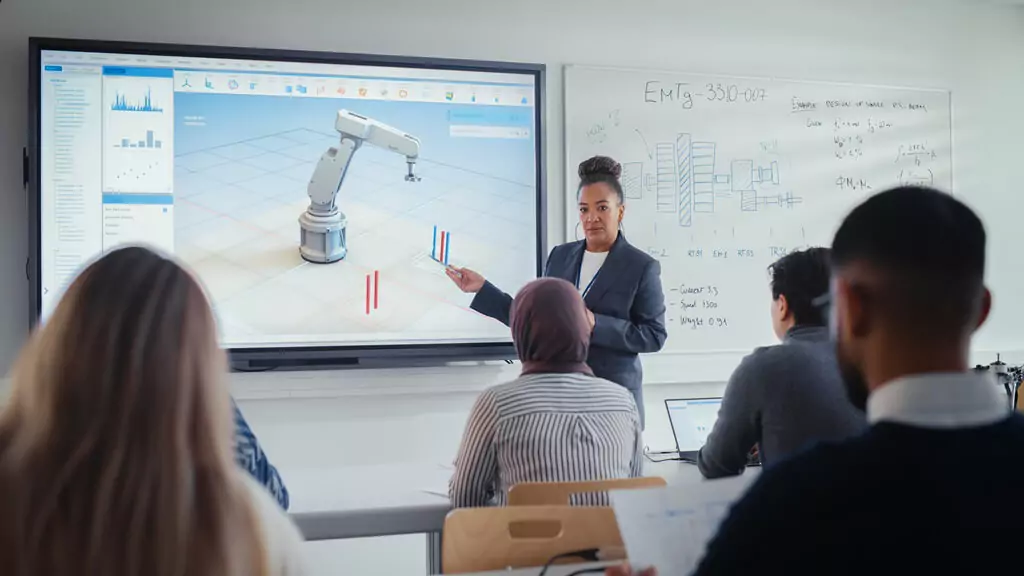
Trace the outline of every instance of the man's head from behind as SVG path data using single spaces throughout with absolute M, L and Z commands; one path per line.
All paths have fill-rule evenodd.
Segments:
M 852 401 L 863 409 L 870 391 L 898 377 L 922 373 L 966 370 L 971 334 L 986 320 L 992 299 L 983 284 L 986 236 L 983 224 L 971 209 L 951 196 L 928 188 L 900 187 L 875 195 L 850 212 L 835 235 L 832 248 L 832 319 L 840 366 Z
M 769 267 L 773 302 L 772 307 L 772 323 L 776 336 L 781 340 L 793 326 L 824 326 L 826 321 L 821 311 L 814 305 L 814 300 L 829 291 L 830 274 L 829 249 L 816 247 L 801 251 L 793 252 L 781 258 Z

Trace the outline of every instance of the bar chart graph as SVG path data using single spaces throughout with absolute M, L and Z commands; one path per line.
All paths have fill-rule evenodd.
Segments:
M 431 258 L 438 262 L 447 266 L 449 263 L 449 255 L 451 240 L 450 232 L 439 230 L 436 224 L 433 229 L 433 241 L 431 253 Z
M 171 142 L 162 135 L 169 133 L 169 129 L 158 122 L 152 122 L 150 128 L 137 120 L 145 117 L 133 113 L 121 118 L 115 118 L 108 122 L 109 130 L 105 139 L 103 191 L 110 193 L 171 193 L 173 183 L 173 152 Z
M 155 102 L 152 95 L 152 87 L 147 87 L 146 91 L 137 99 L 132 99 L 123 92 L 115 91 L 113 101 L 110 108 L 112 111 L 129 112 L 139 112 L 160 113 L 165 110 Z
M 144 139 L 134 140 L 131 138 L 122 138 L 119 143 L 114 145 L 115 148 L 139 148 L 162 149 L 163 145 L 163 140 L 155 139 L 153 130 L 147 130 L 146 135 Z
M 103 193 L 148 193 L 167 194 L 173 192 L 173 157 L 174 113 L 173 82 L 169 79 L 134 76 L 105 76 L 103 86 L 104 95 L 103 160 Z

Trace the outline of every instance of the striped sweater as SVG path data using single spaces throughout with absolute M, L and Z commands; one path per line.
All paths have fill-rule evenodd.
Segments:
M 506 504 L 508 489 L 518 483 L 587 481 L 638 477 L 642 474 L 643 447 L 639 415 L 632 394 L 622 386 L 606 380 L 581 374 L 534 374 L 487 390 L 477 400 L 470 414 L 449 487 L 449 497 L 454 508 Z M 607 494 L 591 494 L 574 498 L 573 505 L 607 505 Z

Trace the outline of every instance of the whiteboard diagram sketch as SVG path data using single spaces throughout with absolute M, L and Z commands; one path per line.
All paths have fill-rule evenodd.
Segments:
M 926 185 L 952 191 L 951 97 L 948 91 L 572 66 L 567 66 L 565 74 L 568 241 L 581 238 L 575 206 L 576 164 L 593 155 L 609 155 L 623 164 L 622 183 L 627 209 L 622 229 L 630 242 L 660 260 L 667 308 L 668 353 L 747 351 L 774 342 L 769 319 L 770 296 L 767 267 L 783 255 L 813 245 L 827 245 L 843 216 L 868 195 L 896 185 Z
M 774 192 L 781 184 L 778 162 L 774 160 L 765 166 L 756 166 L 752 159 L 737 159 L 730 162 L 728 172 L 716 172 L 716 142 L 694 142 L 691 134 L 677 135 L 675 142 L 663 142 L 656 145 L 657 212 L 662 213 L 677 213 L 679 226 L 690 227 L 695 214 L 716 212 L 716 198 L 725 199 L 738 198 L 740 211 L 754 212 L 767 206 L 791 207 L 803 200 L 791 192 Z M 626 163 L 624 167 L 623 186 L 635 185 L 635 173 L 630 173 L 628 182 L 626 167 L 631 167 L 631 171 L 642 170 L 642 163 Z M 625 193 L 626 198 L 638 199 L 643 196 Z

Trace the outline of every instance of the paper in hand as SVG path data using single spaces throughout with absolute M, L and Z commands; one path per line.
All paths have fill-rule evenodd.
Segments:
M 701 482 L 683 486 L 633 490 L 611 491 L 610 497 L 630 563 L 636 571 L 650 567 L 657 568 L 659 576 L 687 576 L 695 570 L 708 544 L 727 514 L 732 503 L 738 499 L 754 479 L 755 475 L 745 474 L 734 478 Z

